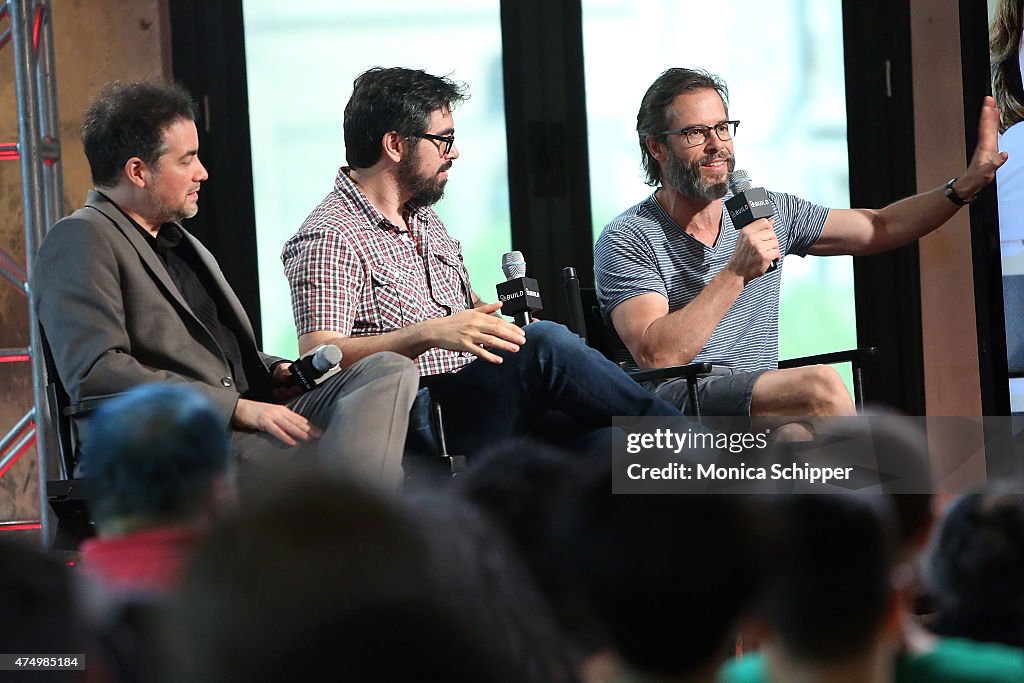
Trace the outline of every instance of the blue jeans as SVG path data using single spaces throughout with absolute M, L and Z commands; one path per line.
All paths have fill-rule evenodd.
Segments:
M 641 387 L 617 366 L 562 325 L 541 320 L 525 327 L 526 342 L 517 353 L 493 350 L 504 359 L 500 365 L 477 359 L 429 390 L 419 390 L 410 416 L 408 448 L 412 452 L 437 453 L 436 440 L 430 418 L 432 400 L 441 402 L 448 448 L 451 453 L 469 455 L 508 438 L 528 435 L 548 411 L 561 411 L 586 431 L 610 427 L 612 416 L 680 416 L 678 409 Z

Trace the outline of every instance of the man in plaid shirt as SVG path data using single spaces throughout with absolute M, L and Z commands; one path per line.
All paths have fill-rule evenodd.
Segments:
M 378 351 L 393 351 L 412 358 L 423 376 L 455 372 L 451 379 L 436 386 L 431 397 L 422 389 L 411 414 L 410 445 L 415 448 L 433 442 L 427 417 L 431 398 L 444 404 L 448 438 L 457 453 L 479 448 L 485 441 L 526 434 L 549 409 L 561 410 L 589 430 L 608 426 L 615 415 L 679 415 L 676 409 L 637 386 L 621 370 L 562 326 L 541 320 L 522 329 L 498 316 L 501 303 L 484 304 L 472 289 L 459 242 L 450 236 L 431 206 L 441 199 L 453 161 L 459 157 L 451 108 L 465 98 L 465 84 L 404 68 L 374 68 L 358 76 L 343 121 L 348 165 L 339 170 L 333 191 L 319 204 L 284 247 L 282 258 L 289 281 L 300 348 L 303 352 L 325 342 L 341 347 L 346 365 Z

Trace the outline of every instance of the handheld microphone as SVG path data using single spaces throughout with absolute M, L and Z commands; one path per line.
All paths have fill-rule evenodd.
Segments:
M 300 357 L 291 364 L 289 368 L 292 375 L 292 382 L 301 385 L 307 392 L 313 389 L 319 384 L 340 370 L 338 366 L 342 358 L 342 352 L 338 347 L 332 344 L 318 346 Z
M 728 183 L 730 190 L 734 196 L 724 203 L 736 230 L 740 230 L 756 220 L 773 217 L 773 208 L 769 197 L 765 189 L 761 187 L 754 188 L 748 174 L 742 170 L 736 170 L 728 173 Z M 767 268 L 766 273 L 774 271 L 778 265 L 777 258 Z
M 505 283 L 499 283 L 496 288 L 499 299 L 502 303 L 501 311 L 503 315 L 513 317 L 517 326 L 524 327 L 532 321 L 532 313 L 543 309 L 538 283 L 535 279 L 526 277 L 526 267 L 525 260 L 521 252 L 514 251 L 505 254 L 502 258 L 502 269 L 507 279 Z

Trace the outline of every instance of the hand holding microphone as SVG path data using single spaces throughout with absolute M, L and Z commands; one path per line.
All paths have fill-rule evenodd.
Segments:
M 742 230 L 744 234 L 737 240 L 737 249 L 734 257 L 741 261 L 738 265 L 746 281 L 776 270 L 781 254 L 773 225 L 770 221 L 774 214 L 771 201 L 766 191 L 760 187 L 754 188 L 748 174 L 740 169 L 729 173 L 728 181 L 733 197 L 726 201 L 725 205 L 735 229 Z M 745 229 L 762 218 L 769 219 L 769 223 Z M 771 260 L 766 270 L 762 270 L 766 254 Z M 747 273 L 751 266 L 755 267 L 756 273 Z M 750 263 L 752 259 L 757 263 Z
M 338 365 L 342 358 L 342 352 L 336 345 L 330 344 L 318 346 L 291 363 L 288 369 L 291 374 L 291 383 L 301 386 L 304 390 L 309 391 L 339 371 Z

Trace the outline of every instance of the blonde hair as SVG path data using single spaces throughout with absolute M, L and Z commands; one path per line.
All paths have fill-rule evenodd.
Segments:
M 1019 57 L 1022 28 L 1022 19 L 1024 0 L 997 0 L 989 30 L 989 44 L 992 75 L 992 88 L 1000 113 L 1000 129 L 1004 130 L 1024 119 L 1024 87 L 1022 81 Z

